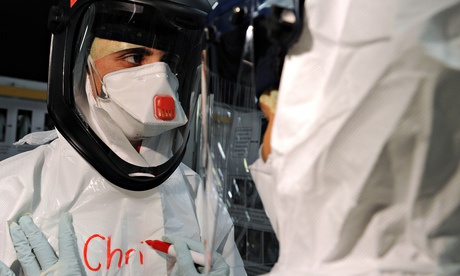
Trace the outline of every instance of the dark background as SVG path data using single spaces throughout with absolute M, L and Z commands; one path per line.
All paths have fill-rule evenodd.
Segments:
M 0 13 L 0 51 L 1 55 L 0 62 L 0 76 L 4 76 L 36 81 L 47 82 L 49 54 L 51 35 L 47 28 L 48 13 L 51 6 L 57 4 L 59 0 L 2 0 L 2 6 Z

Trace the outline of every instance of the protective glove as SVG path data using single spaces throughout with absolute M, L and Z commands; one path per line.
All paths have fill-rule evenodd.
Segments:
M 18 223 L 14 222 L 10 224 L 10 233 L 19 261 L 26 276 L 47 275 L 86 275 L 82 264 L 79 255 L 76 238 L 74 232 L 70 213 L 63 213 L 59 220 L 59 232 L 58 236 L 60 257 L 58 258 L 53 249 L 42 232 L 33 221 L 29 215 L 20 216 Z
M 193 261 L 189 250 L 195 251 L 204 254 L 204 246 L 202 243 L 188 238 L 170 235 L 166 235 L 162 237 L 162 240 L 172 244 L 176 252 L 176 262 L 171 272 L 171 276 L 185 276 L 183 275 L 191 276 L 204 275 L 204 267 L 199 267 L 197 271 L 196 265 Z M 213 276 L 227 276 L 231 273 L 228 265 L 220 254 L 214 251 L 212 255 L 211 269 L 208 275 Z
M 15 276 L 14 272 L 10 269 L 7 265 L 0 261 L 0 275 L 5 276 Z

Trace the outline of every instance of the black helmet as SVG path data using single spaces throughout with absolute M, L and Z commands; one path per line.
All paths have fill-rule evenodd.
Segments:
M 189 123 L 193 121 L 197 84 L 200 61 L 202 34 L 207 14 L 212 8 L 207 0 L 134 0 L 130 1 L 106 0 L 61 0 L 58 6 L 51 7 L 49 21 L 49 27 L 53 34 L 52 38 L 48 85 L 49 92 L 48 101 L 48 109 L 57 129 L 63 136 L 101 175 L 114 184 L 125 189 L 139 191 L 151 189 L 161 184 L 176 170 L 184 155 L 189 131 L 188 122 L 174 129 L 174 143 L 167 158 L 158 163 L 144 166 L 127 161 L 110 143 L 111 137 L 102 137 L 88 118 L 88 99 L 86 94 L 88 79 L 91 70 L 90 53 L 93 42 L 107 40 L 157 49 L 162 53 L 162 60 L 177 79 L 176 94 Z
M 303 27 L 303 12 L 304 0 L 280 0 L 276 1 L 254 0 L 229 0 L 220 2 L 210 14 L 206 23 L 207 63 L 210 73 L 226 81 L 242 87 L 254 89 L 258 96 L 264 91 L 278 88 L 285 55 L 288 49 L 297 42 Z M 218 94 L 224 91 L 220 90 L 211 92 Z M 237 89 L 228 93 L 242 92 Z M 236 98 L 234 94 L 231 98 Z

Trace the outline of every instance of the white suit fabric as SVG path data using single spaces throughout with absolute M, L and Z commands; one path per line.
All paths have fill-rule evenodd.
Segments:
M 169 263 L 144 242 L 148 239 L 160 239 L 164 233 L 189 237 L 197 240 L 201 239 L 203 223 L 201 178 L 194 172 L 182 163 L 162 185 L 151 190 L 140 192 L 127 191 L 110 183 L 88 164 L 59 133 L 50 132 L 35 133 L 23 139 L 27 142 L 49 142 L 31 151 L 20 154 L 0 162 L 0 243 L 3 247 L 0 251 L 0 259 L 9 266 L 16 260 L 16 254 L 9 235 L 8 221 L 17 221 L 18 215 L 29 212 L 56 251 L 58 247 L 58 218 L 64 212 L 71 212 L 82 262 L 88 275 L 166 275 Z M 233 241 L 233 224 L 228 216 L 220 222 L 218 231 L 224 257 L 236 275 L 245 275 L 241 258 Z M 148 156 L 149 149 L 142 147 L 141 152 Z
M 460 275 L 460 5 L 459 0 L 390 0 L 386 1 L 364 0 L 306 0 L 306 18 L 308 22 L 299 41 L 289 52 L 284 65 L 271 140 L 272 151 L 266 163 L 259 159 L 250 169 L 280 244 L 279 260 L 269 275 Z

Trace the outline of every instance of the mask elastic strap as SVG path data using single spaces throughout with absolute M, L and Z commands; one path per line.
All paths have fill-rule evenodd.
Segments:
M 99 80 L 101 84 L 101 90 L 100 95 L 95 95 L 98 97 L 105 99 L 109 98 L 109 96 L 107 92 L 106 94 L 105 84 L 100 76 L 92 58 L 91 55 L 88 55 L 87 63 L 90 70 L 89 71 L 91 78 L 90 78 L 92 82 L 94 88 L 96 88 L 95 80 L 93 72 L 95 72 L 95 73 Z

